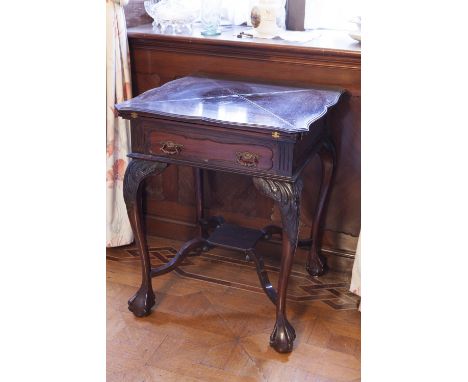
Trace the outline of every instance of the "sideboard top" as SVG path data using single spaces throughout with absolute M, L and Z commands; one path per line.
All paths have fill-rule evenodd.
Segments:
M 191 34 L 180 35 L 166 34 L 161 33 L 153 28 L 151 24 L 146 24 L 127 29 L 127 32 L 130 43 L 137 41 L 141 44 L 141 41 L 174 44 L 192 44 L 196 45 L 228 47 L 239 49 L 260 49 L 280 51 L 289 54 L 299 53 L 302 54 L 309 54 L 327 57 L 356 60 L 360 62 L 361 52 L 361 44 L 351 38 L 347 31 L 329 30 L 316 30 L 317 36 L 309 41 L 305 42 L 300 42 L 286 41 L 279 39 L 251 38 L 238 38 L 237 35 L 242 32 L 250 32 L 251 28 L 244 26 L 223 26 L 221 35 L 206 37 L 202 35 L 200 27 L 195 26 Z
M 188 122 L 195 121 L 201 121 L 218 124 L 228 127 L 247 127 L 255 129 L 279 130 L 291 133 L 307 132 L 311 124 L 326 114 L 328 108 L 337 103 L 342 93 L 341 89 L 335 89 L 296 87 L 266 84 L 224 79 L 218 79 L 200 76 L 188 76 L 167 83 L 157 88 L 152 89 L 132 99 L 119 104 L 115 106 L 121 115 L 127 116 L 131 113 L 143 113 L 150 116 L 174 119 Z

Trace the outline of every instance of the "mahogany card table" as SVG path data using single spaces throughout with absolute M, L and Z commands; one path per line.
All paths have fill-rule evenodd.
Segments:
M 125 202 L 142 263 L 142 282 L 140 288 L 129 301 L 129 310 L 139 317 L 148 315 L 156 301 L 151 280 L 176 268 L 189 253 L 216 247 L 221 247 L 241 251 L 254 260 L 261 285 L 267 296 L 276 307 L 276 322 L 270 338 L 270 344 L 277 352 L 291 352 L 296 335 L 294 329 L 287 319 L 285 309 L 288 280 L 298 242 L 300 199 L 302 187 L 301 171 L 314 155 L 319 155 L 322 165 L 322 181 L 310 239 L 303 241 L 311 245 L 306 266 L 310 275 L 317 276 L 324 272 L 324 263 L 319 254 L 320 227 L 333 174 L 335 159 L 334 145 L 329 138 L 326 117 L 328 109 L 337 103 L 343 91 L 339 89 L 319 88 L 306 88 L 213 78 L 202 76 L 188 76 L 169 82 L 115 106 L 120 116 L 131 121 L 131 161 L 126 170 L 123 189 Z M 196 185 L 196 214 L 199 225 L 198 236 L 184 244 L 172 260 L 156 268 L 151 265 L 143 228 L 141 203 L 142 181 L 150 175 L 162 173 L 169 165 L 187 165 L 194 168 Z M 282 227 L 271 225 L 257 230 L 226 223 L 222 217 L 208 217 L 204 215 L 203 190 L 203 169 L 243 174 L 251 177 L 256 189 L 276 202 L 281 213 Z M 273 288 L 264 266 L 263 257 L 254 249 L 258 241 L 270 239 L 274 234 L 282 237 L 282 253 L 278 286 Z

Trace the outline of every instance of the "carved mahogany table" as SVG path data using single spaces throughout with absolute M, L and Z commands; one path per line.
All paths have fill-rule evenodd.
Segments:
M 190 252 L 217 246 L 242 251 L 254 260 L 261 285 L 266 294 L 276 307 L 276 322 L 270 338 L 270 345 L 279 352 L 291 352 L 296 333 L 287 319 L 285 308 L 288 279 L 298 241 L 299 209 L 302 186 L 301 171 L 314 155 L 318 153 L 322 163 L 322 183 L 311 236 L 311 247 L 307 262 L 307 269 L 311 275 L 317 276 L 323 272 L 323 264 L 319 254 L 319 230 L 334 167 L 334 147 L 328 136 L 325 116 L 329 107 L 337 103 L 342 93 L 341 89 L 304 88 L 190 76 L 175 80 L 115 106 L 119 115 L 131 121 L 131 136 L 132 152 L 128 155 L 132 159 L 126 171 L 124 181 L 124 199 L 142 261 L 142 283 L 138 291 L 129 301 L 129 310 L 139 317 L 149 314 L 155 302 L 151 279 L 175 269 Z M 172 260 L 156 268 L 151 265 L 142 223 L 141 205 L 142 181 L 151 174 L 160 174 L 170 164 L 192 166 L 195 172 L 196 186 L 196 214 L 199 225 L 199 236 L 184 244 Z M 258 230 L 228 224 L 220 217 L 204 217 L 202 169 L 231 172 L 251 176 L 256 188 L 276 202 L 281 213 L 282 228 L 271 225 Z M 254 250 L 258 240 L 267 240 L 276 234 L 282 236 L 282 256 L 277 290 L 272 285 L 265 270 L 262 256 Z

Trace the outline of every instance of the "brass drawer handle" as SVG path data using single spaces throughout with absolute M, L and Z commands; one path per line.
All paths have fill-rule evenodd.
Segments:
M 171 155 L 178 154 L 182 151 L 183 147 L 183 145 L 182 144 L 178 144 L 171 141 L 167 141 L 165 142 L 161 142 L 161 146 L 160 149 L 163 153 Z
M 249 152 L 237 152 L 236 155 L 237 159 L 236 162 L 241 165 L 247 167 L 253 167 L 253 168 L 257 167 L 259 160 L 260 156 L 257 154 Z

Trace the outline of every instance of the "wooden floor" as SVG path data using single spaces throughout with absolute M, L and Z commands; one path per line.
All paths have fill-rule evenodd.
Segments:
M 274 324 L 274 307 L 258 287 L 255 270 L 251 264 L 234 252 L 218 250 L 188 259 L 178 271 L 153 279 L 153 285 L 156 295 L 156 306 L 149 317 L 137 318 L 127 309 L 127 301 L 138 289 L 140 278 L 140 266 L 132 247 L 107 250 L 107 381 L 309 381 L 360 381 L 360 313 L 356 310 L 357 300 L 346 291 L 345 283 L 349 283 L 349 275 L 331 273 L 319 279 L 308 278 L 301 265 L 295 265 L 291 279 L 291 292 L 288 296 L 288 316 L 297 333 L 293 352 L 289 354 L 277 354 L 268 344 L 269 336 Z M 150 244 L 154 265 L 166 261 L 180 244 L 172 240 L 152 238 Z M 275 260 L 265 259 L 274 282 L 277 272 Z

